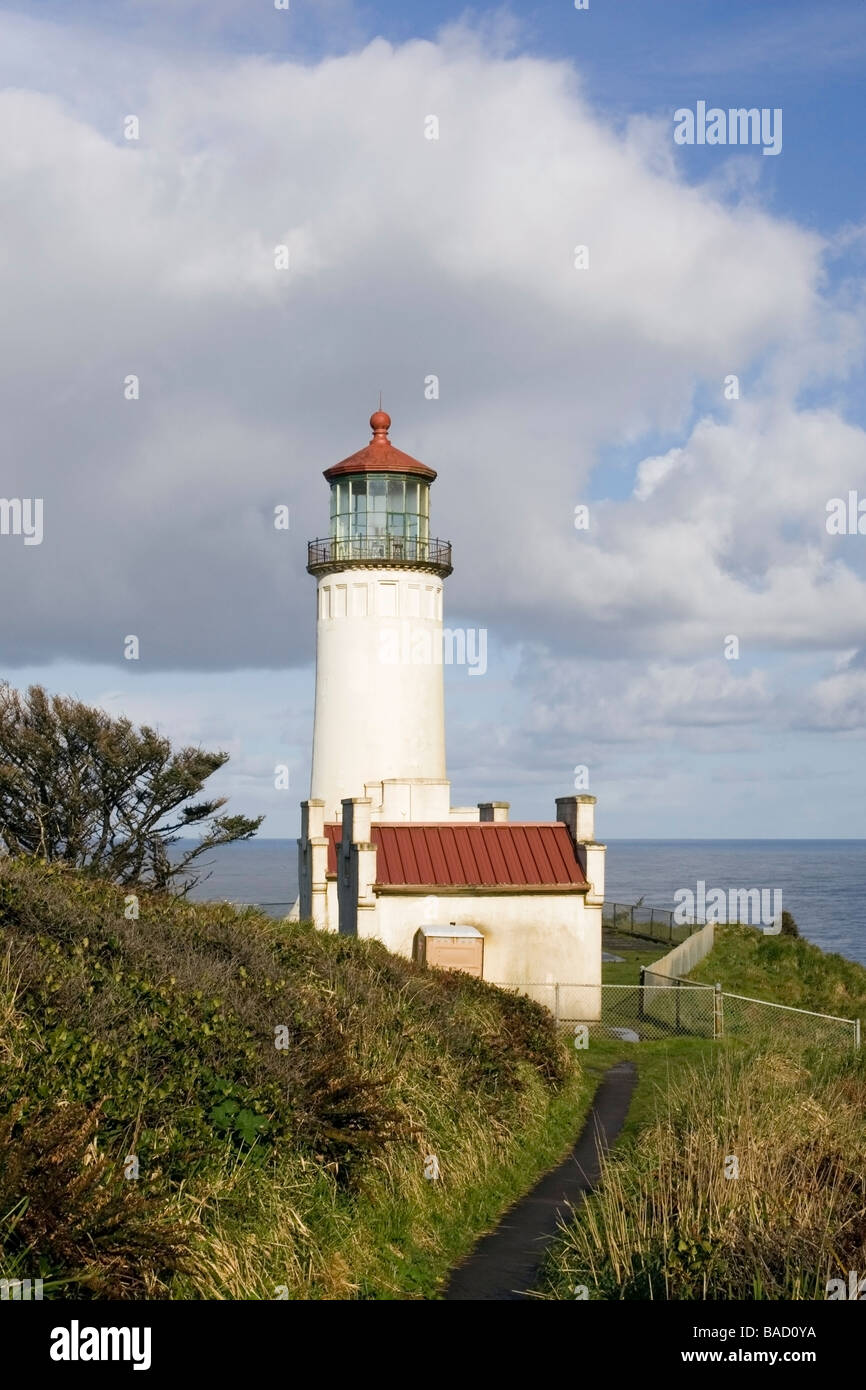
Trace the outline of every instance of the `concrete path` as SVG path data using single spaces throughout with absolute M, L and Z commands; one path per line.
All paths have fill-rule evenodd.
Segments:
M 482 1238 L 466 1261 L 452 1271 L 443 1296 L 448 1301 L 525 1300 L 537 1282 L 548 1244 L 556 1235 L 562 1221 L 568 1219 L 570 1207 L 577 1207 L 598 1179 L 600 1171 L 599 1145 L 603 1152 L 614 1142 L 625 1120 L 637 1078 L 635 1064 L 626 1060 L 610 1067 L 601 1080 L 583 1130 L 572 1152 L 557 1168 L 544 1176 L 532 1191 L 510 1208 L 493 1231 Z

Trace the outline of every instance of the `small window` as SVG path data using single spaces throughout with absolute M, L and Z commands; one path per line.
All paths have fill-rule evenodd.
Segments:
M 378 587 L 378 611 L 380 617 L 397 617 L 397 584 L 390 582 L 379 582 Z

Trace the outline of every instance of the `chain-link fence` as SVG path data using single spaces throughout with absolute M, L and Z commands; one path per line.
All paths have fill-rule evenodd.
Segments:
M 288 916 L 296 900 L 281 902 L 259 902 L 253 903 L 246 901 L 234 900 L 226 898 L 220 901 L 229 902 L 238 909 L 249 908 L 255 908 L 267 915 L 277 919 L 283 919 Z M 194 897 L 190 901 L 200 900 Z M 202 902 L 210 899 L 203 898 Z
M 640 984 L 519 984 L 508 986 L 541 1002 L 553 1013 L 560 1031 L 570 1034 L 585 1026 L 592 1032 L 629 1041 L 653 1040 L 678 1036 L 712 1038 L 737 1037 L 753 1043 L 768 1042 L 789 1050 L 810 1046 L 842 1048 L 860 1045 L 860 1020 L 831 1016 L 728 993 L 712 986 L 652 975 L 645 970 Z
M 602 908 L 602 924 L 604 929 L 621 934 L 673 946 L 682 942 L 706 924 L 702 921 L 682 923 L 674 920 L 675 915 L 672 910 L 642 905 L 630 905 L 605 901 Z
M 827 1047 L 860 1046 L 860 1021 L 831 1016 L 742 996 L 718 990 L 721 1011 L 720 1035 L 747 1038 L 750 1042 L 765 1041 L 781 1042 L 788 1048 L 814 1046 Z
M 587 1025 L 591 1031 L 635 1041 L 677 1036 L 716 1038 L 728 1036 L 745 1039 L 752 1043 L 766 1041 L 791 1048 L 811 1046 L 840 1047 L 860 1045 L 860 1021 L 822 1014 L 721 991 L 711 986 L 641 970 L 641 984 L 513 984 L 505 986 L 535 998 L 552 1012 L 561 1031 L 571 1033 L 577 1025 Z M 674 924 L 673 913 L 663 909 L 635 907 L 605 902 L 603 910 L 603 925 L 620 932 L 676 944 L 700 929 L 703 923 Z M 294 904 L 290 902 L 267 902 L 254 905 L 275 918 L 286 917 Z

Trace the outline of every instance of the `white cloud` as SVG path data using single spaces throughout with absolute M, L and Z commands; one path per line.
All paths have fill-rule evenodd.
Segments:
M 709 192 L 679 182 L 665 146 L 656 162 L 647 158 L 648 129 L 636 122 L 618 135 L 586 106 L 570 67 L 536 58 L 494 58 L 463 28 L 435 44 L 374 42 L 358 53 L 317 63 L 217 58 L 180 69 L 151 54 L 140 102 L 141 142 L 123 141 L 127 73 L 114 86 L 109 45 L 94 114 L 36 91 L 5 92 L 0 117 L 15 137 L 0 148 L 0 173 L 11 193 L 0 288 L 17 333 L 2 364 L 1 404 L 10 427 L 6 492 L 45 496 L 46 540 L 38 551 L 3 545 L 0 563 L 23 596 L 6 636 L 11 660 L 54 654 L 110 658 L 121 634 L 150 622 L 150 657 L 162 666 L 278 665 L 310 658 L 309 583 L 303 573 L 303 540 L 326 529 L 327 500 L 320 470 L 365 441 L 365 418 L 381 385 L 395 418 L 394 441 L 439 466 L 434 524 L 456 541 L 452 604 L 555 640 L 567 620 L 589 644 L 696 650 L 718 623 L 800 641 L 800 628 L 861 593 L 844 564 L 773 539 L 791 482 L 791 458 L 757 453 L 786 435 L 797 452 L 796 486 L 805 498 L 810 485 L 799 440 L 807 434 L 827 476 L 853 447 L 851 431 L 832 413 L 814 423 L 793 413 L 772 427 L 739 402 L 740 422 L 704 423 L 661 464 L 644 461 L 637 485 L 642 504 L 610 504 L 599 512 L 598 542 L 578 549 L 570 519 L 602 447 L 685 426 L 696 384 L 826 339 L 829 352 L 851 320 L 821 305 L 819 238 L 752 207 L 723 207 Z M 294 504 L 290 562 L 250 520 L 284 499 Z M 745 535 L 761 586 L 734 578 Z M 122 381 L 132 371 L 141 377 L 141 401 L 123 402 Z M 423 377 L 440 375 L 441 401 L 423 401 Z M 292 270 L 273 270 L 273 247 L 289 244 Z M 573 269 L 574 244 L 590 246 L 590 270 Z M 424 117 L 439 114 L 440 141 L 424 140 Z M 767 526 L 765 570 L 755 536 L 756 516 Z
M 673 448 L 664 455 L 649 457 L 638 465 L 634 496 L 641 501 L 647 500 L 662 482 L 666 480 L 679 465 L 684 456 L 682 448 Z
M 851 669 L 831 674 L 814 685 L 806 702 L 802 722 L 805 727 L 817 730 L 837 732 L 866 731 L 866 669 Z
M 455 543 L 448 614 L 536 648 L 545 677 L 521 740 L 518 712 L 490 746 L 490 772 L 569 764 L 578 737 L 612 744 L 671 738 L 694 750 L 747 746 L 759 728 L 805 720 L 814 728 L 856 729 L 862 713 L 859 672 L 845 667 L 816 682 L 809 707 L 750 662 L 818 652 L 825 661 L 861 646 L 865 558 L 857 539 L 826 536 L 825 500 L 866 485 L 866 436 L 844 418 L 848 373 L 862 351 L 861 299 L 828 297 L 822 238 L 762 209 L 754 164 L 695 187 L 680 178 L 667 123 L 638 115 L 620 129 L 589 105 L 571 66 L 514 54 L 515 30 L 450 28 L 438 42 L 385 43 L 320 61 L 161 51 L 2 15 L 0 37 L 18 85 L 0 96 L 0 175 L 6 207 L 0 288 L 11 332 L 0 350 L 0 400 L 6 444 L 1 493 L 45 498 L 45 543 L 35 548 L 0 537 L 0 583 L 17 597 L 4 613 L 5 666 L 56 658 L 118 662 L 127 632 L 142 638 L 142 671 L 263 669 L 309 663 L 313 639 L 313 582 L 304 571 L 306 539 L 327 530 L 327 490 L 320 471 L 366 441 L 366 419 L 383 387 L 396 444 L 437 467 L 432 526 Z M 200 695 L 173 695 L 167 704 L 173 733 L 247 739 L 222 718 L 199 724 Z M 816 381 L 833 387 L 835 406 L 808 410 L 798 402 Z M 292 531 L 275 533 L 269 520 L 277 502 L 291 506 Z M 141 117 L 141 141 L 124 142 L 121 121 L 132 110 Z M 590 531 L 573 530 L 574 505 L 607 496 L 592 502 Z M 740 637 L 743 670 L 721 656 L 727 634 Z M 741 377 L 741 400 L 725 402 L 722 383 L 731 372 Z M 141 400 L 123 401 L 123 377 L 140 375 Z M 626 478 L 598 461 L 632 451 Z M 291 271 L 273 269 L 274 246 L 290 246 Z M 440 401 L 424 401 L 427 374 L 440 376 Z M 424 140 L 424 118 L 439 115 L 440 140 Z M 574 270 L 575 245 L 589 246 L 589 270 Z M 215 18 L 231 22 L 235 0 L 225 0 Z

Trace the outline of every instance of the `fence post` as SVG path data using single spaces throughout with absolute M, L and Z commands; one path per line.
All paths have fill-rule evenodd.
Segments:
M 645 1017 L 644 1008 L 645 966 L 640 966 L 640 976 L 638 1008 L 638 1018 L 642 1020 Z
M 861 1022 L 859 1016 L 855 1021 L 855 1045 L 858 1050 L 861 1044 Z
M 556 1022 L 558 1023 L 560 1018 L 560 1009 L 559 988 L 560 990 L 559 982 L 555 982 L 555 1003 L 554 1014 Z
M 723 1000 L 721 983 L 717 982 L 714 987 L 714 1016 L 713 1020 L 714 1028 L 713 1035 L 714 1039 L 720 1039 L 723 1035 Z
M 680 1027 L 680 994 L 681 982 L 678 977 L 675 983 L 675 1026 L 678 1034 Z

